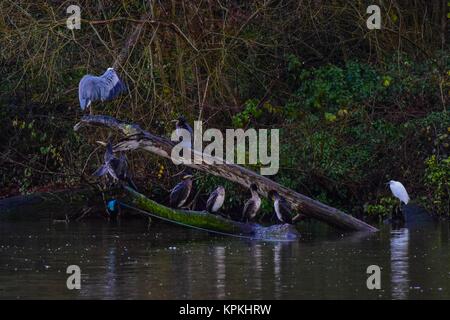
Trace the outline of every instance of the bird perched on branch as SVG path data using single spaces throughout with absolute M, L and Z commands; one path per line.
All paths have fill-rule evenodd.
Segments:
M 218 186 L 210 195 L 207 201 L 206 208 L 207 211 L 211 213 L 216 213 L 222 206 L 224 202 L 225 198 L 225 188 L 222 186 Z
M 291 206 L 289 204 L 283 197 L 279 195 L 277 191 L 273 190 L 271 190 L 268 195 L 270 199 L 274 201 L 274 207 L 277 217 L 280 221 L 284 223 L 291 224 L 293 223 L 292 218 L 291 212 L 292 212 Z
M 399 199 L 400 203 L 400 207 L 403 202 L 406 206 L 407 205 L 410 199 L 408 194 L 405 188 L 402 183 L 398 181 L 390 180 L 388 183 L 391 191 L 394 196 Z
M 184 175 L 181 182 L 178 183 L 172 190 L 170 196 L 170 204 L 172 207 L 179 208 L 184 207 L 182 206 L 186 204 L 187 199 L 188 199 L 192 189 L 193 181 L 193 177 L 192 175 L 188 173 L 188 174 Z
M 123 93 L 127 91 L 126 85 L 122 82 L 113 68 L 108 68 L 103 75 L 99 76 L 90 75 L 90 74 L 83 76 L 79 84 L 79 98 L 80 106 L 83 111 L 88 108 L 91 114 L 93 115 L 92 102 L 100 100 L 102 102 L 111 100 Z
M 192 148 L 193 133 L 193 129 L 192 128 L 187 122 L 184 116 L 182 114 L 177 120 L 173 120 L 175 123 L 176 121 L 176 134 L 178 138 L 182 136 L 182 132 L 181 130 L 183 129 L 189 132 L 190 136 L 190 140 L 188 141 L 183 141 L 183 145 L 184 144 L 190 148 Z
M 114 182 L 126 183 L 132 188 L 137 191 L 137 188 L 132 179 L 132 177 L 128 167 L 128 163 L 126 159 L 125 155 L 121 154 L 119 158 L 114 155 L 112 146 L 111 141 L 108 141 L 105 152 L 104 157 L 104 164 L 92 174 L 95 176 L 100 177 L 106 174 L 112 178 Z
M 247 221 L 247 222 L 251 220 L 255 217 L 259 210 L 261 206 L 261 200 L 258 194 L 258 189 L 256 184 L 252 183 L 250 186 L 251 196 L 251 198 L 245 202 L 242 214 L 242 221 Z

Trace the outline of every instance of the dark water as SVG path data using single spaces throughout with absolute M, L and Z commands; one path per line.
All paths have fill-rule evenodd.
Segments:
M 138 299 L 245 299 L 303 299 L 307 298 L 328 299 L 390 299 L 427 298 L 450 299 L 450 269 L 449 224 L 443 223 L 419 229 L 403 229 L 391 231 L 389 226 L 383 228 L 380 233 L 370 235 L 352 234 L 344 235 L 326 231 L 322 228 L 305 231 L 303 240 L 289 243 L 253 241 L 215 235 L 157 222 L 149 230 L 145 221 L 137 220 L 118 223 L 100 221 L 72 222 L 68 224 L 33 222 L 0 223 L 0 299 L 33 298 L 41 299 L 45 298 L 68 299 L 75 298 Z M 80 266 L 82 274 L 81 290 L 68 290 L 66 286 L 66 267 L 74 264 Z M 368 290 L 366 284 L 368 265 L 377 265 L 381 267 L 381 290 Z

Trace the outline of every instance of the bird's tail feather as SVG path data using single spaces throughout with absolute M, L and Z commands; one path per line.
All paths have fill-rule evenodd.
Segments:
M 107 172 L 107 167 L 106 165 L 102 165 L 100 168 L 95 171 L 92 175 L 98 177 L 105 175 Z

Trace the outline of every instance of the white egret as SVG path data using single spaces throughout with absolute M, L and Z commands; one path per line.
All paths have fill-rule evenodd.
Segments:
M 405 188 L 402 183 L 398 181 L 390 180 L 388 183 L 391 191 L 394 196 L 400 200 L 400 203 L 408 204 L 408 203 L 410 199 L 408 194 Z

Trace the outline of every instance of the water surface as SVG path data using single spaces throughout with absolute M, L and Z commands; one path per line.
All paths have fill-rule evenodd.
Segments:
M 305 227 L 302 240 L 293 242 L 276 242 L 254 241 L 210 234 L 164 223 L 155 223 L 149 227 L 144 220 L 113 222 L 92 220 L 88 221 L 52 224 L 47 222 L 0 222 L 0 299 L 46 298 L 63 299 L 81 298 L 110 299 L 362 299 L 427 299 L 431 298 L 450 299 L 450 269 L 449 224 L 441 223 L 423 228 L 391 230 L 390 226 L 384 226 L 380 232 L 375 234 L 344 234 L 333 232 L 321 227 Z M 66 267 L 74 264 L 80 266 L 82 273 L 81 290 L 68 290 L 66 286 Z M 368 290 L 366 284 L 367 277 L 366 270 L 369 265 L 381 266 L 381 290 Z

